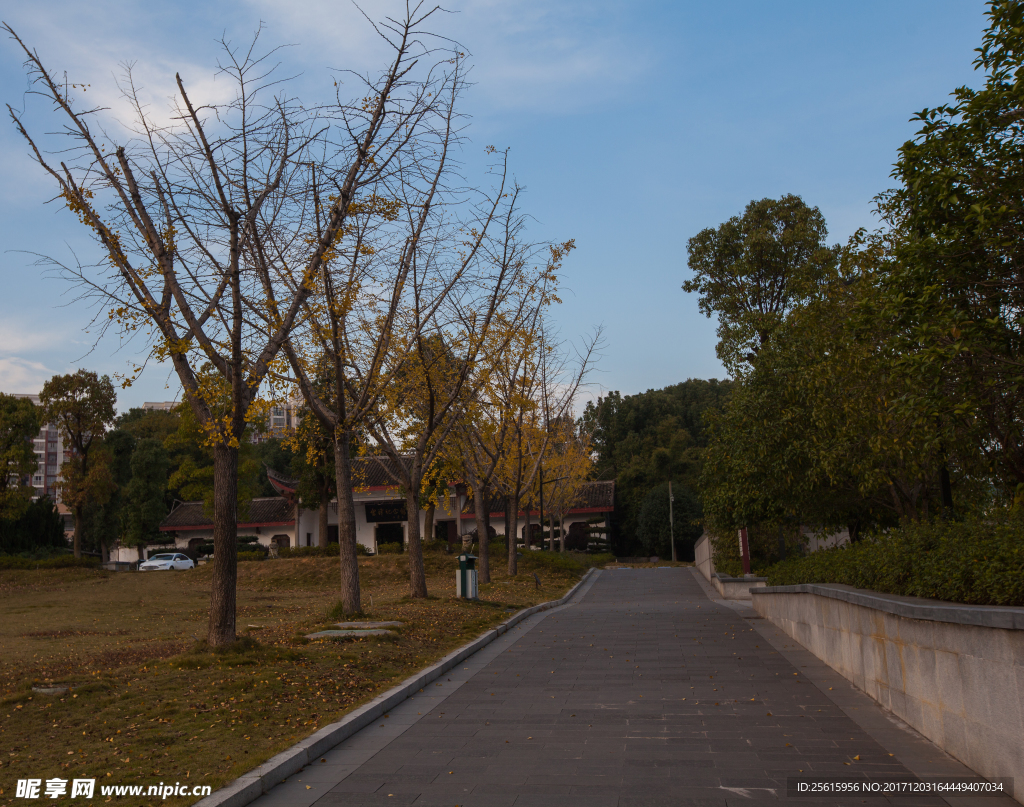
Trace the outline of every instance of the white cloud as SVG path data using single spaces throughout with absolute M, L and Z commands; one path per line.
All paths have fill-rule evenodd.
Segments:
M 643 47 L 608 22 L 617 15 L 629 12 L 619 4 L 598 1 L 586 3 L 552 3 L 547 0 L 458 0 L 444 6 L 454 13 L 437 12 L 429 28 L 452 39 L 471 52 L 473 68 L 471 79 L 486 108 L 560 114 L 607 101 L 646 72 L 651 65 Z M 326 65 L 357 70 L 380 70 L 390 53 L 353 5 L 332 0 L 305 0 L 302 14 L 296 14 L 294 0 L 246 0 L 269 23 L 269 33 L 284 41 L 297 42 L 312 70 Z M 380 0 L 362 5 L 371 19 L 378 22 L 389 14 L 398 18 L 405 4 L 394 0 Z
M 14 393 L 38 393 L 44 383 L 53 376 L 53 372 L 40 363 L 16 357 L 0 358 L 0 390 L 9 394 Z
M 28 320 L 7 317 L 0 321 L 0 355 L 14 357 L 66 347 L 70 343 L 78 340 L 69 339 L 68 332 L 49 320 L 45 327 L 40 327 L 38 323 L 34 325 Z

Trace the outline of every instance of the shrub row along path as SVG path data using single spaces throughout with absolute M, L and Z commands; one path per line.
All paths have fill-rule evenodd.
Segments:
M 823 774 L 964 774 L 967 770 L 915 733 L 886 716 L 870 700 L 752 611 L 717 602 L 691 568 L 604 570 L 569 605 L 528 619 L 429 687 L 257 800 L 258 807 L 349 805 L 474 805 L 584 807 L 639 805 L 748 805 L 786 799 L 786 777 Z M 797 805 L 878 803 L 885 800 L 856 798 L 795 798 Z M 893 798 L 902 806 L 948 803 L 940 798 Z M 1014 802 L 988 798 L 972 800 L 990 807 Z

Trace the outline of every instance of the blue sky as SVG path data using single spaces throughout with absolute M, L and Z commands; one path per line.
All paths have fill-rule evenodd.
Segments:
M 822 210 L 834 241 L 843 241 L 860 226 L 874 227 L 871 199 L 886 188 L 899 145 L 914 134 L 912 112 L 944 102 L 955 86 L 980 82 L 971 65 L 985 22 L 982 1 L 904 0 L 897 2 L 665 2 L 661 0 L 456 0 L 434 28 L 462 42 L 472 57 L 474 83 L 463 108 L 472 117 L 466 158 L 471 164 L 488 144 L 509 148 L 536 239 L 575 239 L 578 247 L 564 266 L 565 301 L 555 314 L 564 338 L 573 340 L 602 324 L 606 343 L 590 394 L 616 389 L 629 394 L 694 378 L 724 377 L 714 353 L 714 323 L 699 314 L 695 300 L 683 292 L 687 238 L 736 214 L 752 199 L 794 192 Z M 155 109 L 164 107 L 177 70 L 200 97 L 218 98 L 213 73 L 220 35 L 240 43 L 263 21 L 269 42 L 294 45 L 284 55 L 303 97 L 322 98 L 330 83 L 329 66 L 373 70 L 385 57 L 354 5 L 336 0 L 227 0 L 162 4 L 100 0 L 87 4 L 58 1 L 6 5 L 3 18 L 39 53 L 52 71 L 89 86 L 90 97 L 119 113 L 114 76 L 121 62 L 134 61 Z M 111 374 L 129 369 L 137 348 L 86 334 L 91 312 L 76 301 L 63 281 L 43 275 L 28 252 L 86 259 L 97 254 L 72 215 L 51 202 L 53 187 L 32 162 L 8 121 L 0 129 L 0 392 L 35 392 L 49 375 L 84 367 Z M 5 103 L 29 109 L 29 120 L 46 130 L 58 123 L 39 102 L 26 101 L 22 60 L 11 41 L 0 42 L 0 85 Z M 153 366 L 130 388 L 119 393 L 119 409 L 178 396 L 176 380 L 167 369 Z M 392 0 L 363 0 L 361 7 L 374 19 L 398 10 Z

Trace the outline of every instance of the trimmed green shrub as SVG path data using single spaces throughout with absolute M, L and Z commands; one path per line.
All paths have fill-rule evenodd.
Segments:
M 35 559 L 25 557 L 0 555 L 0 570 L 13 569 L 34 569 L 77 568 L 99 568 L 100 562 L 98 558 L 76 558 L 69 554 L 49 558 Z
M 340 553 L 339 543 L 331 543 L 326 547 L 315 546 L 303 547 L 280 547 L 278 551 L 279 558 L 318 557 L 338 557 Z M 356 554 L 362 556 L 370 554 L 364 545 L 356 543 Z
M 336 543 L 332 543 L 324 548 L 318 546 L 298 547 L 279 547 L 278 552 L 278 558 L 320 557 L 335 556 L 339 556 L 339 545 Z
M 401 543 L 396 542 L 390 543 L 382 543 L 378 544 L 378 553 L 382 555 L 385 554 L 401 554 L 403 550 L 403 547 Z
M 263 561 L 267 556 L 266 552 L 254 551 L 240 551 L 237 555 L 238 562 L 249 561 Z
M 760 570 L 770 586 L 809 583 L 834 583 L 898 595 L 931 598 L 968 604 L 1024 606 L 1024 517 L 1002 513 L 983 520 L 907 524 L 881 535 L 871 536 L 855 544 L 815 552 L 805 557 L 788 560 Z

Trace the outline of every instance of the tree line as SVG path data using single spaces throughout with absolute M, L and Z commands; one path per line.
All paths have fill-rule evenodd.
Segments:
M 100 329 L 140 345 L 144 360 L 120 382 L 129 385 L 150 359 L 170 364 L 182 386 L 186 417 L 213 466 L 200 469 L 211 482 L 215 551 L 208 640 L 213 647 L 234 641 L 238 506 L 247 431 L 275 402 L 300 394 L 310 434 L 305 453 L 309 464 L 318 464 L 321 496 L 333 489 L 339 508 L 339 587 L 346 612 L 360 612 L 351 460 L 354 449 L 392 459 L 383 466 L 405 495 L 409 518 L 410 596 L 427 597 L 418 516 L 424 499 L 457 469 L 481 501 L 496 490 L 516 509 L 549 463 L 576 469 L 559 475 L 582 481 L 589 458 L 586 435 L 572 417 L 573 403 L 594 357 L 598 334 L 572 349 L 560 342 L 548 311 L 558 300 L 560 268 L 575 244 L 529 241 L 522 191 L 512 177 L 507 150 L 487 147 L 488 169 L 478 182 L 469 177 L 465 118 L 459 107 L 467 86 L 467 59 L 459 45 L 429 29 L 438 11 L 413 2 L 403 16 L 367 25 L 390 49 L 390 59 L 378 72 L 335 71 L 317 99 L 295 97 L 278 64 L 284 53 L 262 44 L 263 31 L 241 47 L 224 40 L 218 78 L 235 92 L 224 104 L 193 97 L 179 75 L 169 115 L 160 117 L 141 99 L 130 65 L 119 83 L 133 119 L 113 122 L 102 109 L 90 108 L 80 88 L 60 80 L 10 27 L 4 27 L 23 54 L 33 90 L 63 125 L 54 135 L 7 106 L 34 162 L 54 181 L 60 200 L 92 236 L 99 250 L 95 264 L 48 262 L 95 305 Z M 515 541 L 509 541 L 508 571 L 516 572 Z
M 728 405 L 709 414 L 700 483 L 705 523 L 731 549 L 737 527 L 751 527 L 755 551 L 765 563 L 799 542 L 797 527 L 802 524 L 829 531 L 847 529 L 853 542 L 865 534 L 933 520 L 982 520 L 1020 503 L 1024 489 L 1024 439 L 1019 407 L 1024 389 L 1021 354 L 1023 306 L 1019 233 L 1024 219 L 1024 201 L 1018 188 L 1024 165 L 1020 124 L 1024 107 L 1024 9 L 1019 2 L 993 0 L 975 68 L 985 77 L 982 89 L 958 88 L 949 103 L 917 113 L 918 134 L 901 147 L 892 174 L 897 186 L 875 198 L 880 227 L 860 230 L 844 245 L 829 245 L 824 216 L 796 195 L 752 201 L 743 213 L 687 242 L 691 275 L 682 288 L 698 295 L 703 312 L 718 319 L 718 354 L 735 380 Z
M 700 497 L 700 475 L 703 451 L 708 447 L 708 435 L 704 424 L 706 415 L 725 406 L 732 384 L 726 381 L 691 379 L 675 385 L 626 397 L 616 390 L 587 404 L 582 419 L 592 437 L 595 460 L 591 473 L 594 479 L 615 479 L 615 509 L 612 521 L 611 546 L 618 556 L 672 556 L 671 540 L 674 535 L 678 560 L 693 560 L 693 548 L 702 531 L 703 512 Z M 670 520 L 670 482 L 673 500 Z

